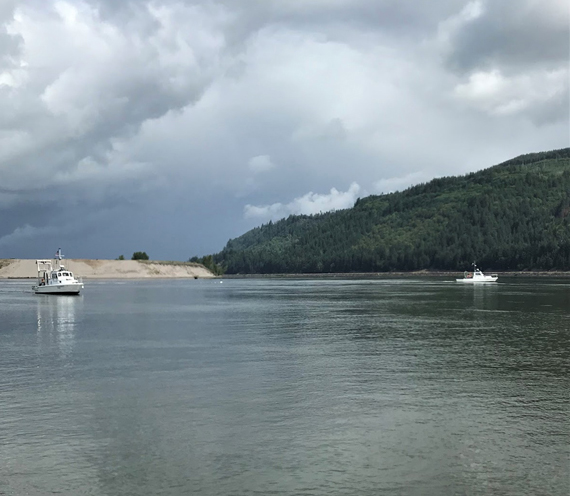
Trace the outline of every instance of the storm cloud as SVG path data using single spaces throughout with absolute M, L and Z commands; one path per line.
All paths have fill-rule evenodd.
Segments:
M 399 189 L 436 177 L 475 171 L 524 153 L 569 146 L 569 6 L 564 2 L 550 0 L 538 3 L 531 0 L 414 2 L 389 0 L 214 0 L 210 1 L 10 0 L 0 4 L 0 257 L 47 257 L 60 246 L 69 257 L 113 258 L 144 249 L 154 259 L 183 259 L 220 250 L 227 240 L 259 224 L 295 213 L 313 213 L 352 206 L 357 197 Z

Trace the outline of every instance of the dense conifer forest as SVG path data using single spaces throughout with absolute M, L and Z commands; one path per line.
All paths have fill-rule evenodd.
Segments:
M 404 191 L 359 199 L 353 208 L 311 216 L 300 215 L 263 225 L 229 241 L 223 250 L 208 259 L 228 273 L 291 273 L 372 272 L 430 270 L 467 270 L 474 260 L 484 269 L 503 270 L 570 270 L 570 148 L 559 150 L 523 155 L 493 167 L 463 176 L 438 178 L 427 183 L 414 186 Z

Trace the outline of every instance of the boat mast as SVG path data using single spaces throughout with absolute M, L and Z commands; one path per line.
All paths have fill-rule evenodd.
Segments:
M 58 261 L 56 270 L 61 268 L 61 262 L 64 257 L 63 257 L 62 253 L 61 248 L 58 248 L 54 257 L 54 259 Z

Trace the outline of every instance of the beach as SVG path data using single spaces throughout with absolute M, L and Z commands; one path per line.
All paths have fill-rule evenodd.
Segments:
M 160 278 L 212 278 L 216 276 L 202 265 L 188 262 L 143 261 L 133 260 L 68 259 L 67 259 L 62 261 L 63 265 L 77 276 L 89 279 L 137 279 Z M 36 278 L 37 274 L 36 259 L 0 259 L 0 279 Z

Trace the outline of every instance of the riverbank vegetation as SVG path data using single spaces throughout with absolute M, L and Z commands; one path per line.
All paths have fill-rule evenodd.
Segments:
M 215 275 L 221 275 L 225 273 L 225 269 L 222 265 L 215 262 L 212 255 L 208 255 L 203 257 L 194 257 L 190 258 L 188 262 L 196 264 L 201 264 L 209 270 Z
M 137 251 L 139 252 L 134 252 L 131 258 L 131 260 L 149 260 L 149 257 L 146 252 L 145 252 Z
M 474 260 L 484 269 L 507 270 L 570 270 L 570 148 L 524 155 L 490 168 L 463 176 L 439 178 L 396 193 L 371 196 L 358 200 L 353 208 L 311 216 L 299 215 L 263 225 L 229 241 L 223 250 L 215 255 L 190 260 L 202 263 L 215 273 L 244 274 L 385 272 L 394 271 L 441 270 L 464 271 Z

